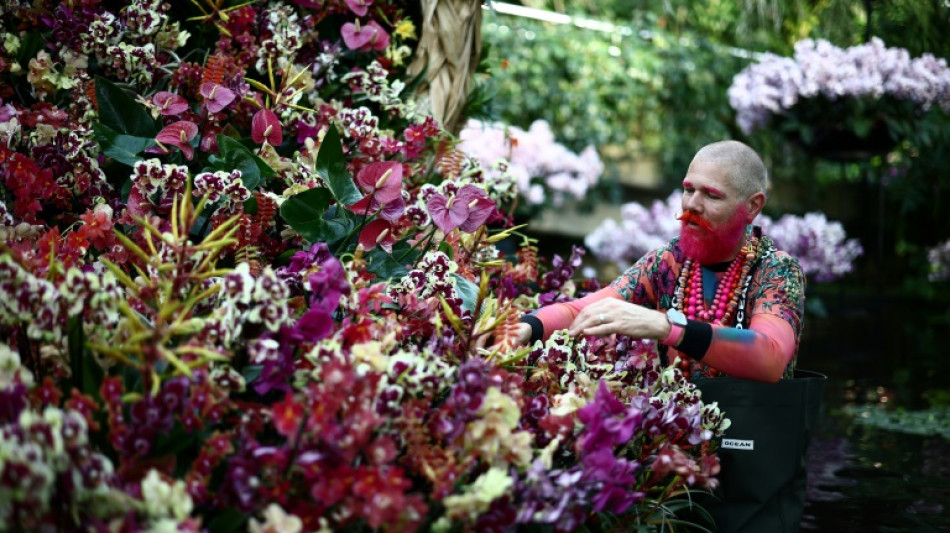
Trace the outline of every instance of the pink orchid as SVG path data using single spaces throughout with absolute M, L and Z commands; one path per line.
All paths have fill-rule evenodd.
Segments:
M 377 219 L 364 226 L 360 233 L 358 240 L 365 250 L 369 251 L 377 246 L 381 247 L 392 254 L 392 246 L 395 241 L 393 227 L 391 223 L 381 219 Z
M 454 195 L 447 197 L 439 193 L 432 194 L 427 201 L 427 206 L 429 213 L 437 227 L 446 234 L 458 228 L 467 233 L 473 232 L 487 220 L 495 208 L 495 204 L 482 189 L 473 185 L 465 185 Z
M 261 109 L 252 117 L 252 130 L 251 134 L 252 140 L 256 143 L 261 144 L 265 142 L 273 146 L 279 146 L 283 141 L 282 128 L 279 120 L 276 114 L 272 111 L 268 109 Z
M 219 112 L 230 104 L 235 99 L 236 95 L 233 91 L 219 84 L 218 83 L 205 83 L 200 86 L 200 93 L 205 99 L 205 104 L 209 112 L 215 113 Z
M 158 106 L 162 115 L 176 115 L 186 111 L 189 107 L 188 103 L 182 96 L 166 91 L 160 91 L 153 96 L 153 103 Z
M 362 27 L 358 19 L 355 23 L 345 23 L 341 29 L 341 34 L 347 47 L 352 50 L 384 50 L 389 44 L 390 40 L 390 36 L 376 21 L 371 21 Z
M 354 14 L 361 17 L 366 15 L 368 8 L 371 4 L 371 1 L 365 0 L 345 0 L 346 4 Z
M 164 127 L 156 136 L 156 140 L 164 149 L 161 153 L 169 153 L 165 145 L 178 147 L 189 161 L 192 159 L 194 154 L 194 149 L 189 142 L 198 134 L 198 126 L 192 122 L 188 121 L 176 121 Z

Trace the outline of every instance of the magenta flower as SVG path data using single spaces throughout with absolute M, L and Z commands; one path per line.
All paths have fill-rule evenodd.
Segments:
M 354 14 L 361 17 L 366 15 L 368 8 L 371 4 L 371 1 L 365 0 L 345 0 L 346 4 Z
M 153 103 L 158 106 L 162 115 L 177 115 L 187 110 L 189 106 L 186 100 L 179 95 L 165 91 L 160 91 L 153 96 Z
M 378 245 L 388 252 L 392 254 L 392 246 L 395 240 L 392 224 L 384 219 L 378 219 L 366 225 L 361 231 L 358 240 L 365 250 L 370 251 Z
M 280 122 L 278 118 L 274 112 L 268 109 L 261 109 L 256 113 L 252 119 L 252 130 L 251 135 L 252 139 L 255 143 L 262 144 L 265 142 L 273 146 L 279 146 L 283 141 L 282 130 Z
M 389 44 L 390 36 L 379 24 L 374 21 L 370 21 L 365 25 L 361 25 L 358 19 L 355 23 L 345 23 L 341 29 L 341 34 L 347 47 L 352 50 L 384 50 Z
M 356 182 L 363 191 L 371 195 L 382 205 L 401 197 L 403 172 L 402 164 L 395 162 L 374 162 L 363 167 L 357 174 Z
M 210 112 L 217 113 L 229 105 L 235 99 L 236 95 L 233 91 L 219 84 L 218 83 L 205 83 L 200 86 L 200 93 L 205 99 L 205 105 Z
M 437 227 L 445 233 L 449 233 L 454 229 L 458 228 L 467 233 L 473 232 L 489 218 L 495 208 L 495 204 L 482 189 L 473 185 L 465 185 L 454 195 L 445 196 L 439 193 L 432 194 L 427 201 L 427 206 L 429 213 Z
M 164 150 L 164 153 L 168 153 L 166 146 L 173 146 L 179 148 L 188 160 L 192 160 L 194 153 L 194 149 L 189 142 L 198 134 L 198 126 L 192 122 L 188 121 L 177 121 L 166 126 L 156 135 L 156 140 Z

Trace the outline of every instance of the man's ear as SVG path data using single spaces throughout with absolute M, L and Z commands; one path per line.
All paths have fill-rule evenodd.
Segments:
M 747 201 L 748 213 L 747 221 L 751 223 L 761 212 L 764 207 L 766 200 L 765 194 L 762 192 L 757 192 L 750 197 Z

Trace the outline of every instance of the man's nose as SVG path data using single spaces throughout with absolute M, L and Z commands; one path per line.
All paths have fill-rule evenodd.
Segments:
M 697 195 L 693 194 L 684 198 L 683 205 L 684 211 L 691 211 L 701 213 L 702 203 L 697 199 Z

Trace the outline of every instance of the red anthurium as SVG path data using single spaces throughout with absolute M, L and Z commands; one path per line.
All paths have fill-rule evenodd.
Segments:
M 392 246 L 395 241 L 395 237 L 393 231 L 393 226 L 388 222 L 381 219 L 377 219 L 364 226 L 360 233 L 358 240 L 365 250 L 369 251 L 377 246 L 381 247 L 391 254 Z
M 403 167 L 401 163 L 395 162 L 373 162 L 361 168 L 357 175 L 356 182 L 363 191 L 370 194 L 382 205 L 401 197 L 402 189 Z
M 268 109 L 261 109 L 256 113 L 252 119 L 252 129 L 251 134 L 252 140 L 256 143 L 261 144 L 265 142 L 273 146 L 279 146 L 283 140 L 281 124 L 276 114 L 272 111 Z
M 473 185 L 465 185 L 455 195 L 445 196 L 439 193 L 432 194 L 427 201 L 427 206 L 429 213 L 437 227 L 446 234 L 459 227 L 463 232 L 472 233 L 488 219 L 495 207 L 494 203 L 483 190 Z
M 180 149 L 188 160 L 193 159 L 194 149 L 189 142 L 198 134 L 198 126 L 192 122 L 188 121 L 177 121 L 166 126 L 160 131 L 156 137 L 156 141 L 162 145 L 167 146 L 174 146 Z
M 205 98 L 205 104 L 208 110 L 213 113 L 217 113 L 229 105 L 236 98 L 236 94 L 229 89 L 219 84 L 207 82 L 201 85 L 200 90 L 201 95 Z
M 362 26 L 358 19 L 355 23 L 345 23 L 341 29 L 341 34 L 347 47 L 352 50 L 383 50 L 389 45 L 390 37 L 388 33 L 375 21 L 371 21 Z
M 179 95 L 165 91 L 160 91 L 153 96 L 153 103 L 157 105 L 162 115 L 177 115 L 187 110 L 189 106 L 186 100 Z
M 366 0 L 345 0 L 346 5 L 349 7 L 352 12 L 358 16 L 365 16 L 372 1 Z

